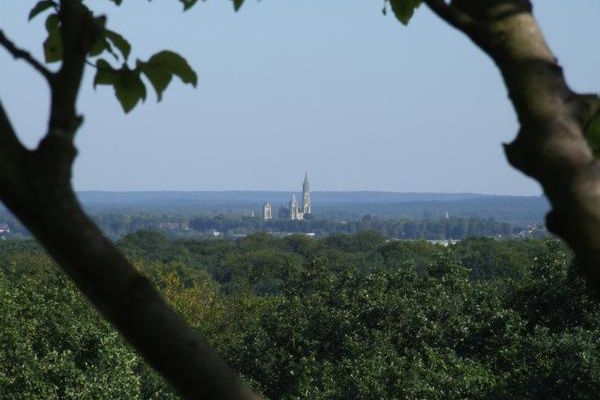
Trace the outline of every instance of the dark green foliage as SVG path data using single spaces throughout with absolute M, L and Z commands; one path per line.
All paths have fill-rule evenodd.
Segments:
M 99 59 L 96 63 L 97 72 L 94 79 L 94 87 L 97 85 L 106 85 L 113 86 L 115 93 L 125 112 L 132 110 L 139 101 L 144 101 L 146 97 L 146 89 L 144 84 L 141 79 L 139 71 L 129 69 L 125 63 L 119 70 L 114 68 L 104 59 Z
M 227 234 L 265 232 L 314 233 L 319 236 L 340 233 L 377 232 L 388 238 L 440 240 L 449 239 L 462 239 L 475 236 L 510 237 L 516 237 L 523 229 L 509 224 L 491 219 L 468 218 L 418 219 L 382 219 L 371 216 L 366 216 L 359 220 L 342 221 L 334 219 L 326 219 L 314 217 L 303 221 L 279 220 L 263 221 L 263 219 L 218 215 L 213 217 L 202 217 L 192 218 L 189 223 L 190 227 L 196 231 L 205 233 L 214 230 Z M 545 230 L 541 234 L 545 236 Z
M 136 60 L 134 69 L 127 63 L 132 47 L 128 40 L 120 34 L 106 28 L 106 18 L 102 16 L 94 17 L 92 11 L 82 4 L 94 27 L 90 35 L 90 40 L 93 45 L 87 55 L 91 58 L 102 56 L 105 52 L 113 56 L 118 65 L 113 67 L 105 58 L 99 58 L 94 62 L 88 61 L 90 65 L 95 65 L 96 73 L 94 80 L 94 88 L 98 85 L 108 85 L 113 87 L 115 94 L 123 109 L 127 113 L 133 109 L 140 101 L 146 101 L 146 86 L 141 77 L 143 73 L 157 93 L 158 100 L 162 100 L 162 94 L 171 81 L 174 74 L 184 83 L 196 86 L 197 82 L 196 74 L 183 57 L 171 50 L 163 50 L 151 56 L 148 61 Z M 48 63 L 63 61 L 63 42 L 61 21 L 57 13 L 52 13 L 47 17 L 46 22 L 47 37 L 43 44 L 45 59 Z M 53 1 L 40 1 L 32 9 L 29 15 L 30 20 L 43 12 L 53 8 L 60 12 L 60 5 Z M 181 0 L 184 4 L 186 10 L 194 5 L 195 1 Z M 122 1 L 118 0 L 112 0 L 116 5 L 120 5 Z M 242 5 L 238 0 L 236 4 L 236 10 Z
M 155 54 L 146 62 L 138 61 L 138 67 L 145 75 L 149 80 L 157 92 L 158 100 L 161 100 L 163 92 L 171 81 L 173 74 L 180 78 L 182 82 L 191 84 L 195 87 L 197 84 L 197 78 L 196 74 L 191 68 L 183 57 L 171 51 L 165 50 Z
M 335 235 L 321 241 L 294 234 L 279 240 L 268 234 L 251 235 L 239 240 L 171 240 L 158 232 L 141 232 L 125 237 L 119 244 L 140 270 L 144 271 L 178 312 L 257 390 L 270 399 L 466 399 L 595 399 L 600 388 L 600 307 L 589 295 L 565 248 L 554 241 L 498 241 L 473 238 L 447 248 L 421 241 L 388 241 L 372 231 L 356 235 Z M 33 241 L 0 241 L 0 392 L 4 398 L 176 399 L 173 393 L 131 351 L 54 267 Z
M 407 25 L 412 17 L 416 8 L 421 4 L 421 0 L 389 0 L 390 5 L 395 16 L 402 24 Z
M 167 239 L 161 232 L 155 231 L 140 231 L 135 234 L 129 235 L 123 238 L 120 242 L 121 248 L 129 258 L 134 260 L 141 259 L 156 261 L 166 263 L 177 261 L 182 261 L 187 262 L 189 259 L 189 253 L 184 245 L 180 242 L 173 242 Z
M 55 2 L 51 0 L 41 0 L 32 8 L 28 17 L 29 20 L 31 20 L 40 14 L 47 10 L 56 6 Z
M 116 32 L 106 29 L 105 29 L 103 33 L 104 37 L 114 46 L 119 50 L 123 59 L 127 60 L 131 51 L 131 45 L 123 36 Z M 106 47 L 109 45 L 105 43 Z
M 59 18 L 57 14 L 50 14 L 46 20 L 45 25 L 48 35 L 43 44 L 44 54 L 46 62 L 50 63 L 62 60 L 63 46 Z
M 11 268 L 29 270 L 26 275 L 0 271 L 0 391 L 2 399 L 60 399 L 139 398 L 140 382 L 137 366 L 140 362 L 135 354 L 125 346 L 117 333 L 97 315 L 66 278 L 52 267 L 47 259 L 35 255 L 30 257 L 24 256 Z
M 541 256 L 540 241 L 530 240 L 516 240 L 498 241 L 490 238 L 476 237 L 472 237 L 457 243 L 453 248 L 455 254 L 459 262 L 470 267 L 472 271 L 471 276 L 476 279 L 493 279 L 495 278 L 520 280 L 526 277 L 527 273 L 533 267 L 535 256 Z

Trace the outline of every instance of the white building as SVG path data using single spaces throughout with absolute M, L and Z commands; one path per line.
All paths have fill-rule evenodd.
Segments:
M 291 220 L 303 220 L 305 216 L 309 216 L 312 212 L 310 194 L 310 186 L 307 173 L 306 172 L 304 179 L 302 187 L 302 206 L 299 205 L 296 199 L 295 194 L 292 194 L 292 198 L 289 204 L 289 213 L 288 218 Z
M 265 202 L 263 206 L 263 220 L 266 221 L 272 220 L 272 204 L 271 206 L 270 202 Z
M 312 211 L 310 193 L 310 186 L 307 173 L 306 172 L 302 187 L 302 202 L 301 206 L 297 201 L 294 193 L 287 207 L 281 207 L 279 211 L 279 219 L 302 220 L 307 216 L 311 215 Z M 272 208 L 270 203 L 266 202 L 263 207 L 263 216 L 264 220 L 268 220 L 272 219 Z

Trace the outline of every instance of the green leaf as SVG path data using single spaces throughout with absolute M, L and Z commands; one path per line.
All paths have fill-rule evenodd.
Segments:
M 118 70 L 115 70 L 107 61 L 103 59 L 99 59 L 96 63 L 96 73 L 93 84 L 94 88 L 98 85 L 114 85 L 118 78 Z
M 102 37 L 98 39 L 96 43 L 92 48 L 89 53 L 90 56 L 94 57 L 99 55 L 110 45 L 106 40 L 106 39 Z
M 127 113 L 133 109 L 140 100 L 144 101 L 146 97 L 146 88 L 140 77 L 139 71 L 132 71 L 125 66 L 120 70 L 118 72 L 118 78 L 114 85 L 115 93 L 125 113 Z
M 194 6 L 197 1 L 198 0 L 180 0 L 184 7 L 184 11 L 188 10 L 189 9 Z
M 50 0 L 40 0 L 31 10 L 28 19 L 30 21 L 38 15 L 46 10 L 55 6 L 54 2 Z
M 165 68 L 173 74 L 178 76 L 183 81 L 181 82 L 191 84 L 195 87 L 197 84 L 197 76 L 196 74 L 183 57 L 176 53 L 168 50 L 164 50 L 152 56 L 148 61 L 148 63 Z
M 52 14 L 48 16 L 45 24 L 48 35 L 43 45 L 45 58 L 46 62 L 56 62 L 61 60 L 63 55 L 63 44 L 59 18 L 57 14 Z
M 141 78 L 139 69 L 131 70 L 125 65 L 120 69 L 114 69 L 105 59 L 99 59 L 96 64 L 97 70 L 94 80 L 94 88 L 98 85 L 112 85 L 116 96 L 126 114 L 129 112 L 137 105 L 140 100 L 144 101 L 146 98 L 146 89 Z
M 389 0 L 391 7 L 393 12 L 396 17 L 402 24 L 407 25 L 413 15 L 416 8 L 418 8 L 421 3 L 421 0 Z
M 105 30 L 105 36 L 120 52 L 125 60 L 127 60 L 130 54 L 131 50 L 131 46 L 129 42 L 120 34 L 110 30 Z
M 162 101 L 162 94 L 169 84 L 172 78 L 172 72 L 165 68 L 159 65 L 153 64 L 149 62 L 147 63 L 139 62 L 138 64 L 140 68 L 142 73 L 144 73 L 154 88 L 156 92 L 158 101 Z
M 197 86 L 197 76 L 184 58 L 174 52 L 165 50 L 154 55 L 146 62 L 138 61 L 137 65 L 140 70 L 148 79 L 157 93 L 158 101 L 162 100 L 162 95 L 164 91 L 170 83 L 173 75 L 178 76 L 184 83 L 188 83 Z
M 244 0 L 231 0 L 233 1 L 234 9 L 236 12 L 240 9 L 244 2 Z
M 119 6 L 119 4 L 120 6 L 123 0 L 109 0 L 111 1 L 117 5 Z

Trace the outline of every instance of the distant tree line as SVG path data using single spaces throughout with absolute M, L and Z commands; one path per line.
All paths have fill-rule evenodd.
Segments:
M 502 236 L 507 237 L 514 236 L 524 233 L 528 235 L 543 236 L 546 230 L 527 232 L 527 228 L 513 225 L 493 219 L 468 218 L 410 219 L 383 219 L 371 216 L 366 216 L 359 220 L 346 221 L 333 219 L 322 219 L 314 218 L 301 221 L 295 221 L 279 219 L 265 221 L 259 218 L 239 218 L 223 215 L 212 217 L 203 217 L 193 218 L 189 224 L 190 228 L 200 232 L 218 231 L 222 233 L 237 234 L 245 234 L 257 232 L 311 233 L 318 235 L 328 235 L 338 233 L 352 234 L 368 231 L 378 232 L 388 238 L 441 240 L 446 239 L 463 239 L 467 237 L 484 236 Z
M 388 238 L 407 239 L 422 239 L 433 240 L 454 239 L 458 240 L 474 236 L 513 237 L 519 235 L 527 237 L 543 237 L 548 233 L 543 226 L 536 225 L 533 230 L 523 225 L 496 220 L 492 218 L 466 217 L 452 217 L 448 218 L 428 217 L 419 219 L 405 218 L 385 218 L 369 215 L 356 219 L 344 219 L 329 217 L 315 217 L 301 221 L 295 221 L 280 219 L 265 221 L 258 217 L 253 218 L 232 214 L 222 214 L 207 216 L 172 214 L 165 212 L 140 212 L 120 210 L 118 211 L 104 211 L 93 214 L 93 219 L 107 236 L 113 239 L 118 239 L 126 235 L 143 230 L 160 230 L 172 236 L 196 236 L 214 230 L 226 235 L 244 235 L 259 232 L 300 233 L 314 233 L 320 236 L 342 233 L 352 234 L 368 231 L 377 231 Z M 5 210 L 0 212 L 0 223 L 8 224 L 13 236 L 29 236 L 27 229 L 11 214 Z

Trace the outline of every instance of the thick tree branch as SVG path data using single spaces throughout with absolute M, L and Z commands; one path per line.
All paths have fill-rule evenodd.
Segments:
M 41 63 L 34 58 L 30 53 L 24 50 L 17 47 L 12 41 L 7 38 L 2 30 L 0 30 L 0 43 L 14 58 L 23 60 L 26 62 L 37 71 L 50 83 L 52 82 L 54 74 Z
M 441 18 L 454 27 L 470 35 L 471 34 L 485 29 L 485 25 L 481 24 L 467 14 L 448 3 L 444 0 L 424 0 L 430 9 Z
M 0 102 L 0 196 L 4 193 L 10 192 L 14 190 L 14 183 L 20 179 L 20 167 L 23 160 L 29 152 L 21 143 L 18 138 L 10 121 L 1 101 Z
M 61 0 L 58 12 L 61 23 L 63 43 L 63 60 L 60 68 L 51 81 L 51 108 L 47 134 L 35 151 L 25 153 L 0 103 L 0 171 L 6 168 L 8 180 L 0 178 L 0 198 L 30 231 L 95 306 L 157 371 L 163 375 L 185 399 L 251 400 L 259 397 L 241 384 L 237 376 L 222 360 L 165 302 L 147 279 L 132 266 L 84 213 L 71 186 L 71 167 L 76 154 L 73 139 L 82 121 L 76 110 L 76 103 L 83 75 L 86 56 L 94 44 L 102 27 L 80 0 Z M 27 60 L 27 56 L 17 52 Z
M 69 187 L 53 188 L 46 187 L 46 182 L 42 180 L 31 186 L 43 191 L 39 196 L 28 194 L 27 198 L 11 197 L 5 203 L 15 213 L 91 301 L 118 329 L 121 333 L 144 357 L 154 367 L 170 381 L 185 399 L 224 399 L 228 400 L 259 399 L 256 395 L 243 387 L 236 376 L 215 352 L 211 350 L 183 320 L 170 309 L 148 280 L 135 270 L 83 212 L 74 194 Z M 37 175 L 30 179 L 39 179 Z
M 513 166 L 540 182 L 552 205 L 552 209 L 547 218 L 548 228 L 567 242 L 584 268 L 591 286 L 600 294 L 600 162 L 595 159 L 584 135 L 585 126 L 593 116 L 597 115 L 600 105 L 596 96 L 584 96 L 573 93 L 566 83 L 562 70 L 545 41 L 540 29 L 531 12 L 531 2 L 523 0 L 454 0 L 452 4 L 460 4 L 461 12 L 485 25 L 488 34 L 484 36 L 473 35 L 446 10 L 440 13 L 443 1 L 425 0 L 429 7 L 444 19 L 471 37 L 475 43 L 493 59 L 500 70 L 521 125 L 518 135 L 512 143 L 505 146 L 507 158 Z
M 85 7 L 80 0 L 61 0 L 59 11 L 63 43 L 63 61 L 51 88 L 51 108 L 48 135 L 57 135 L 69 140 L 73 139 L 77 130 L 82 122 L 82 117 L 77 115 L 75 108 L 85 66 L 86 57 L 101 32 L 101 28 L 97 25 L 90 10 Z
M 578 111 L 578 118 L 585 131 L 589 125 L 592 121 L 600 116 L 600 96 L 593 94 L 588 94 L 586 95 L 578 95 L 576 100 L 579 106 L 577 107 Z
M 23 148 L 9 119 L 7 114 L 1 101 L 0 102 L 0 150 L 3 155 L 7 155 L 11 151 L 13 151 L 18 148 Z

